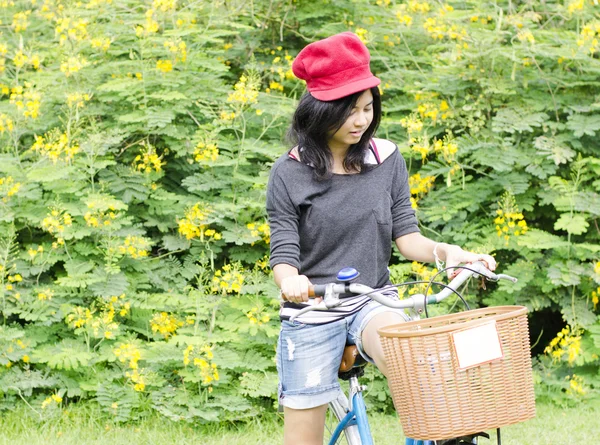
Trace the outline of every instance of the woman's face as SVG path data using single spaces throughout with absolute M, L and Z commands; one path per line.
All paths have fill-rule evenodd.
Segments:
M 370 90 L 365 90 L 359 97 L 350 115 L 339 129 L 329 136 L 328 146 L 333 149 L 338 148 L 343 148 L 347 149 L 351 145 L 359 142 L 363 134 L 369 127 L 373 119 L 373 96 Z

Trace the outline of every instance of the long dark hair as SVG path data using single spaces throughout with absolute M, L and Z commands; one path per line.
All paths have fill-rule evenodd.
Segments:
M 292 122 L 287 134 L 288 140 L 299 148 L 300 161 L 313 166 L 316 179 L 321 180 L 330 178 L 332 174 L 333 158 L 328 146 L 329 134 L 338 130 L 344 123 L 350 115 L 363 91 L 332 101 L 321 101 L 306 92 L 301 98 L 292 119 Z M 350 146 L 343 163 L 345 170 L 361 172 L 365 171 L 364 156 L 370 141 L 379 125 L 381 118 L 381 99 L 378 87 L 370 88 L 373 98 L 373 119 L 369 127 L 363 134 L 359 142 Z

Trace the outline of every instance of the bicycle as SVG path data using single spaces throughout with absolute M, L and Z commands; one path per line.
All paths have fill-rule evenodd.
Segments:
M 399 309 L 410 309 L 410 320 L 418 320 L 424 312 L 427 316 L 427 304 L 437 304 L 454 293 L 468 306 L 457 289 L 471 277 L 483 277 L 490 281 L 496 281 L 503 279 L 516 282 L 516 278 L 503 274 L 496 274 L 488 270 L 483 263 L 479 262 L 464 266 L 456 266 L 463 269 L 447 286 L 441 283 L 429 282 L 428 288 L 433 284 L 444 286 L 441 292 L 427 296 L 418 293 L 404 300 L 393 300 L 383 295 L 380 291 L 358 283 L 350 283 L 359 275 L 356 270 L 349 268 L 342 269 L 338 274 L 338 283 L 311 286 L 309 293 L 311 297 L 323 297 L 321 302 L 303 309 L 289 319 L 292 321 L 303 314 L 313 310 L 324 310 L 341 305 L 340 294 L 348 294 L 367 295 L 372 299 L 392 308 Z M 337 424 L 330 433 L 328 445 L 339 443 L 343 432 L 348 445 L 374 445 L 371 434 L 362 393 L 367 388 L 359 383 L 358 378 L 363 375 L 367 363 L 358 353 L 355 346 L 346 346 L 339 374 L 340 379 L 349 381 L 348 396 L 343 392 L 337 399 L 329 404 L 329 410 L 333 415 Z M 466 436 L 435 441 L 406 438 L 405 445 L 457 445 L 462 444 L 477 445 L 479 436 L 489 438 L 487 433 L 483 432 Z M 497 432 L 498 445 L 502 444 L 498 427 Z

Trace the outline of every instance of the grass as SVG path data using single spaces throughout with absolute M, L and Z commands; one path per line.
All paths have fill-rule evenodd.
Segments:
M 128 424 L 117 424 L 108 419 L 94 405 L 87 404 L 80 406 L 74 406 L 50 419 L 42 420 L 25 406 L 17 406 L 14 411 L 2 413 L 0 417 L 0 445 L 34 445 L 38 444 L 83 445 L 92 444 L 112 445 L 139 444 L 174 445 L 196 443 L 222 445 L 273 445 L 282 443 L 282 420 L 280 416 L 274 415 L 258 418 L 249 423 L 240 424 L 194 425 L 172 422 L 156 414 Z M 537 408 L 537 417 L 529 422 L 502 428 L 502 445 L 569 445 L 582 444 L 595 439 L 598 434 L 597 419 L 600 414 L 600 405 L 582 405 L 576 408 L 562 408 L 540 403 Z M 369 418 L 376 445 L 399 445 L 404 443 L 401 428 L 395 416 L 374 413 Z M 490 432 L 494 440 L 479 442 L 483 444 L 496 445 L 495 432 Z

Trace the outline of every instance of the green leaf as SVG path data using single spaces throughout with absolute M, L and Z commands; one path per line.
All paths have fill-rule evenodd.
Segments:
M 578 286 L 581 282 L 581 276 L 585 274 L 585 268 L 579 263 L 570 259 L 568 262 L 562 261 L 558 262 L 550 266 L 547 270 L 548 277 L 553 284 L 559 286 Z
M 239 363 L 239 367 L 243 369 L 249 369 L 259 371 L 263 371 L 273 367 L 274 363 L 273 358 L 266 357 L 261 354 L 255 350 L 248 350 L 244 356 L 243 360 Z
M 555 138 L 541 136 L 535 139 L 534 145 L 540 155 L 542 155 L 551 160 L 557 165 L 569 162 L 576 156 L 576 152 L 565 145 Z
M 235 369 L 240 367 L 243 363 L 242 358 L 238 352 L 222 346 L 216 346 L 213 351 L 214 357 L 213 361 L 219 368 L 228 369 Z
M 56 166 L 51 164 L 49 165 L 43 165 L 39 167 L 36 167 L 28 171 L 27 176 L 27 180 L 34 182 L 51 182 L 56 181 L 60 179 L 66 178 L 73 174 L 73 168 L 68 166 L 59 168 Z
M 529 113 L 523 109 L 517 108 L 501 108 L 492 119 L 492 130 L 495 132 L 505 132 L 509 133 L 522 132 L 530 132 L 534 131 L 534 127 L 540 127 L 544 122 L 548 120 L 548 115 L 544 113 Z
M 577 214 L 572 215 L 569 213 L 563 213 L 555 223 L 553 228 L 556 230 L 564 230 L 571 234 L 580 235 L 586 232 L 589 225 L 583 215 Z
M 95 266 L 94 262 L 88 261 L 73 260 L 65 262 L 65 269 L 68 275 L 65 277 L 60 277 L 56 280 L 56 284 L 66 287 L 84 288 L 93 283 L 97 282 L 101 279 L 97 276 L 88 272 L 92 270 Z
M 600 130 L 600 115 L 590 115 L 576 114 L 568 117 L 567 127 L 574 132 L 575 137 L 582 137 L 583 135 L 594 136 L 596 131 Z
M 156 92 L 149 95 L 148 94 L 148 98 L 156 99 L 160 101 L 182 101 L 180 100 L 186 101 L 190 101 L 189 97 L 177 91 L 165 91 L 163 92 Z
M 54 369 L 77 370 L 88 365 L 93 356 L 88 350 L 86 346 L 78 341 L 67 339 L 63 339 L 60 343 L 53 345 L 46 345 L 36 349 L 32 355 L 32 362 L 43 363 L 47 363 L 49 367 Z
M 132 410 L 139 405 L 139 394 L 130 386 L 117 385 L 113 383 L 99 385 L 96 395 L 96 400 L 104 412 L 117 422 L 124 422 L 132 419 Z
M 127 276 L 121 272 L 114 274 L 110 274 L 101 269 L 96 269 L 93 274 L 95 282 L 89 285 L 89 289 L 97 296 L 117 296 L 125 293 L 129 285 L 129 282 Z
M 23 370 L 16 366 L 0 375 L 0 391 L 10 393 L 22 392 L 27 397 L 31 396 L 35 389 L 55 388 L 59 383 L 58 379 L 51 375 L 47 372 L 43 372 L 39 370 Z
M 525 247 L 535 250 L 548 249 L 552 249 L 561 247 L 565 247 L 569 245 L 568 241 L 564 240 L 556 235 L 551 234 L 539 229 L 531 229 L 524 234 L 517 238 L 517 245 Z
M 117 165 L 114 170 L 102 170 L 99 175 L 107 184 L 111 192 L 125 203 L 129 203 L 135 200 L 140 201 L 144 201 L 149 195 L 149 190 L 147 186 L 148 179 L 141 173 L 135 171 L 128 167 L 121 165 Z
M 277 386 L 278 378 L 276 373 L 265 373 L 259 372 L 255 373 L 245 372 L 240 379 L 240 390 L 241 394 L 253 397 L 271 397 L 277 393 Z
M 169 251 L 187 250 L 190 246 L 191 242 L 184 237 L 180 236 L 166 235 L 162 239 L 162 243 L 164 248 Z

